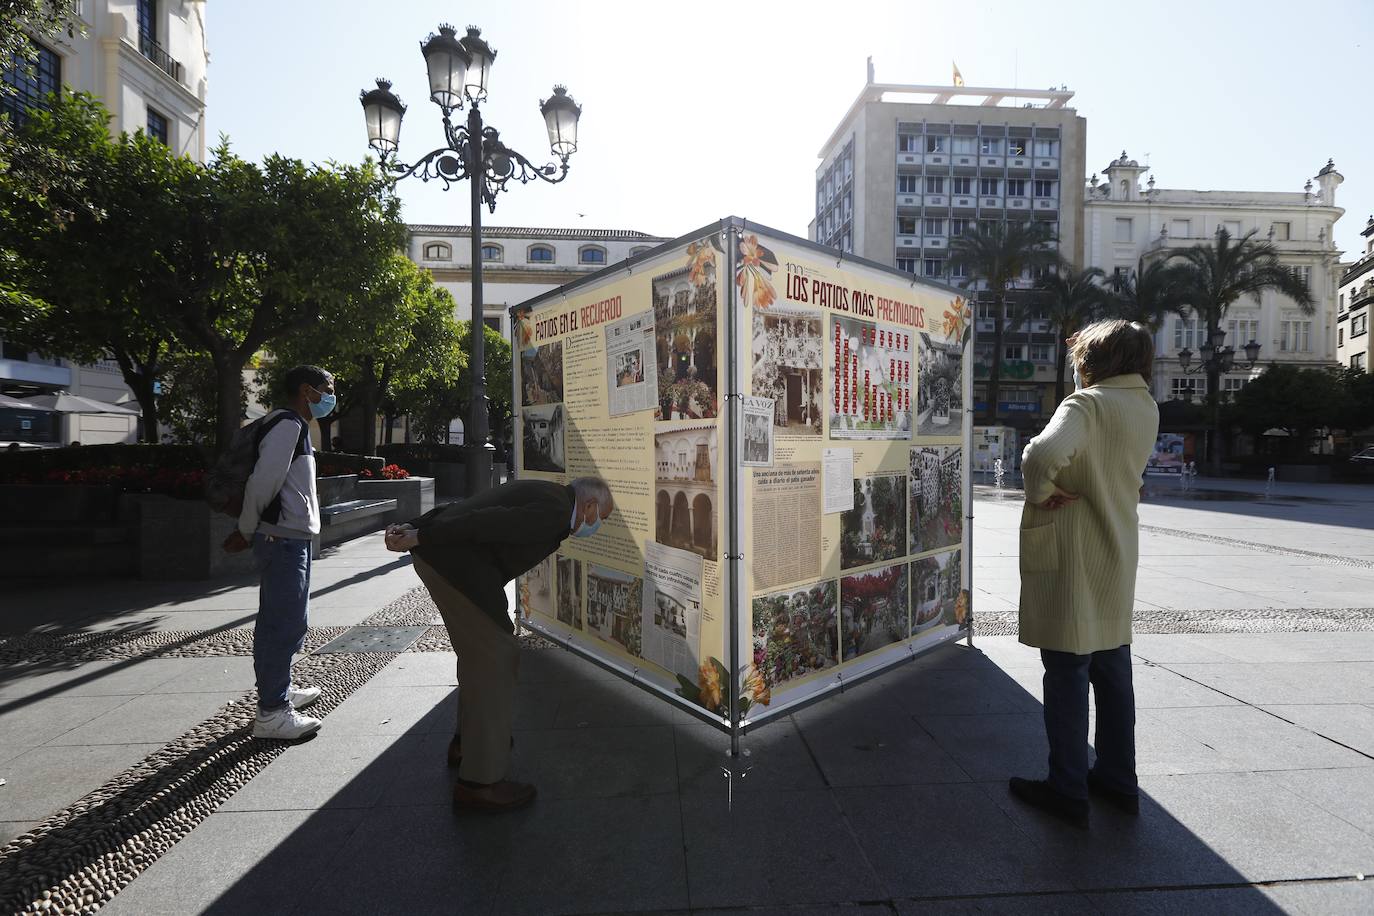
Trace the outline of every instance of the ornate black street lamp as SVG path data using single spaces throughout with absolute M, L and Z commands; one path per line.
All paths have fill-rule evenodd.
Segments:
M 537 166 L 501 141 L 497 129 L 484 125 L 478 106 L 486 99 L 490 69 L 497 53 L 482 39 L 478 28 L 468 27 L 466 36 L 459 39 L 453 26 L 445 24 L 420 45 L 429 77 L 430 99 L 441 108 L 445 143 L 410 166 L 397 160 L 399 132 L 406 109 L 385 78 L 376 80 L 376 88 L 361 93 L 370 146 L 378 153 L 381 167 L 398 181 L 414 175 L 426 182 L 437 178 L 445 189 L 466 178 L 471 182 L 471 245 L 472 305 L 470 335 L 472 385 L 465 440 L 469 494 L 490 487 L 492 459 L 485 371 L 483 328 L 481 209 L 483 202 L 494 213 L 497 197 L 513 179 L 523 184 L 539 179 L 554 185 L 567 177 L 569 157 L 577 150 L 577 131 L 581 110 L 563 86 L 554 86 L 552 97 L 539 103 L 549 137 L 551 153 L 562 163 Z M 468 103 L 466 125 L 454 126 L 451 115 Z
M 1207 451 L 1209 464 L 1213 473 L 1220 473 L 1220 455 L 1211 439 L 1214 431 L 1220 436 L 1220 414 L 1221 392 L 1216 390 L 1220 385 L 1221 377 L 1236 367 L 1236 350 L 1224 344 L 1226 332 L 1217 327 L 1208 327 L 1207 336 L 1199 346 L 1199 362 L 1195 367 L 1192 363 L 1193 353 L 1188 347 L 1178 353 L 1179 367 L 1186 374 L 1205 373 L 1212 389 L 1207 392 L 1212 408 L 1212 417 L 1207 436 Z M 1243 346 L 1246 363 L 1244 369 L 1253 369 L 1258 360 L 1261 344 L 1253 339 Z M 1192 387 L 1190 383 L 1187 400 L 1191 401 Z

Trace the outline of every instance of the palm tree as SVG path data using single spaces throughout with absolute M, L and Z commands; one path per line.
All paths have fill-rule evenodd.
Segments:
M 1145 325 L 1155 334 L 1163 328 L 1166 318 L 1171 314 L 1184 315 L 1187 298 L 1185 287 L 1188 270 L 1184 265 L 1164 259 L 1157 259 L 1147 264 L 1141 259 L 1135 272 L 1116 275 L 1110 283 L 1111 293 L 1105 309 L 1109 315 Z
M 969 280 L 965 285 L 976 280 L 983 281 L 992 299 L 994 310 L 993 352 L 989 372 L 987 394 L 989 423 L 996 425 L 1004 339 L 1009 317 L 1013 325 L 1019 325 L 1024 316 L 1024 302 L 1014 305 L 1015 314 L 1007 315 L 1007 291 L 1030 269 L 1051 264 L 1058 259 L 1051 245 L 1054 237 L 1045 223 L 1024 221 L 1004 222 L 997 221 L 971 230 L 953 240 L 950 247 L 950 266 L 966 268 Z
M 1315 307 L 1308 285 L 1294 272 L 1279 262 L 1277 249 L 1269 242 L 1255 240 L 1255 229 L 1235 241 L 1225 228 L 1218 228 L 1214 241 L 1170 254 L 1170 260 L 1177 260 L 1183 268 L 1181 279 L 1188 308 L 1206 324 L 1206 338 L 1219 352 L 1222 339 L 1218 331 L 1231 306 L 1243 296 L 1252 296 L 1257 302 L 1265 290 L 1273 290 L 1293 300 L 1305 314 L 1312 314 Z M 1212 360 L 1206 365 L 1207 397 L 1211 415 L 1211 446 L 1208 451 L 1209 466 L 1214 474 L 1220 473 L 1223 447 L 1219 410 L 1220 360 Z
M 1067 338 L 1075 334 L 1102 312 L 1106 298 L 1106 292 L 1096 281 L 1105 275 L 1100 268 L 1077 269 L 1071 264 L 1063 262 L 1059 271 L 1045 276 L 1037 286 L 1047 294 L 1043 300 L 1050 322 L 1054 327 L 1058 338 L 1055 354 L 1055 405 L 1064 399 L 1065 381 L 1064 373 L 1067 357 Z

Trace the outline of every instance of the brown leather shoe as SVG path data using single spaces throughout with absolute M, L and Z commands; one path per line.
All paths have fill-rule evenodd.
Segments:
M 453 789 L 453 803 L 456 810 L 484 813 L 499 813 L 520 808 L 530 803 L 537 794 L 534 785 L 504 780 L 493 784 L 482 786 L 474 786 L 459 782 Z

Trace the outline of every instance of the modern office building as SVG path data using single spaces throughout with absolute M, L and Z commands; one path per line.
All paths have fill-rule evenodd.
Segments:
M 209 59 L 205 30 L 205 0 L 84 0 L 78 5 L 80 30 L 72 37 L 34 40 L 36 55 L 30 71 L 7 62 L 0 76 L 15 92 L 0 97 L 0 114 L 21 120 L 31 108 L 45 106 L 48 95 L 61 89 L 89 93 L 101 100 L 112 116 L 110 131 L 115 134 L 145 130 L 182 154 L 203 162 L 206 150 L 204 123 Z M 128 402 L 133 399 L 113 359 L 87 365 L 42 358 L 0 340 L 0 393 L 17 396 L 63 391 L 106 402 Z M 86 444 L 133 441 L 137 433 L 133 417 L 101 414 L 25 415 L 0 409 L 0 441 L 52 443 L 78 440 Z
M 1342 366 L 1369 372 L 1374 365 L 1374 350 L 1369 332 L 1369 317 L 1374 308 L 1374 216 L 1370 216 L 1361 234 L 1365 240 L 1365 250 L 1358 260 L 1343 266 L 1337 298 L 1337 361 Z
M 868 82 L 821 150 L 816 176 L 816 216 L 808 228 L 812 240 L 924 277 L 963 286 L 969 279 L 949 265 L 950 242 L 979 223 L 1040 220 L 1053 232 L 1063 257 L 1079 263 L 1082 250 L 1082 176 L 1085 172 L 1086 121 L 1069 105 L 1075 93 L 1064 89 L 1036 90 L 875 83 L 870 69 Z M 1031 320 L 1006 332 L 998 416 L 1018 427 L 1039 427 L 1054 409 L 1054 335 L 1047 322 L 1032 315 Z M 992 306 L 980 303 L 975 378 L 985 378 L 993 356 L 988 340 L 993 330 Z M 983 387 L 975 382 L 975 413 L 986 415 Z M 1016 285 L 1028 291 L 1036 280 L 1028 272 Z
M 1153 175 L 1141 186 L 1148 169 L 1123 153 L 1103 170 L 1104 182 L 1095 173 L 1089 180 L 1084 203 L 1085 261 L 1108 274 L 1135 272 L 1140 262 L 1165 257 L 1193 246 L 1212 243 L 1220 227 L 1236 239 L 1251 231 L 1277 248 L 1280 261 L 1306 280 L 1316 305 L 1313 314 L 1306 314 L 1288 297 L 1267 290 L 1258 301 L 1245 297 L 1230 308 L 1223 328 L 1226 343 L 1240 352 L 1253 339 L 1261 345 L 1258 365 L 1248 370 L 1240 365 L 1222 377 L 1222 394 L 1233 393 L 1275 362 L 1306 367 L 1332 366 L 1337 358 L 1337 289 L 1340 284 L 1340 252 L 1334 244 L 1334 225 L 1344 211 L 1335 203 L 1336 189 L 1344 179 L 1330 160 L 1301 191 L 1206 191 L 1158 188 Z M 1177 353 L 1186 348 L 1197 354 L 1207 329 L 1196 317 L 1183 318 L 1170 317 L 1157 337 L 1154 394 L 1159 401 L 1206 395 L 1206 374 L 1186 374 L 1180 367 Z
M 670 240 L 633 230 L 482 227 L 483 321 L 508 338 L 510 333 L 509 307 Z M 413 262 L 429 271 L 438 285 L 447 289 L 455 298 L 458 319 L 469 321 L 472 309 L 471 232 L 467 225 L 410 225 L 407 253 Z

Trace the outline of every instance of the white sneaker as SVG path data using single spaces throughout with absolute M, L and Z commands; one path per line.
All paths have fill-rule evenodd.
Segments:
M 289 686 L 288 697 L 290 705 L 296 709 L 302 709 L 314 702 L 321 696 L 320 688 L 313 686 L 300 686 L 293 683 Z
M 253 737 L 283 740 L 294 740 L 313 734 L 321 727 L 321 720 L 299 714 L 289 703 L 286 707 L 266 713 L 259 710 L 253 729 Z

